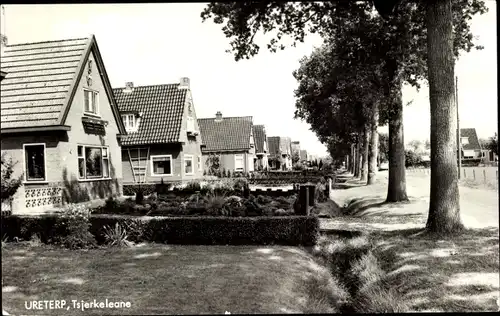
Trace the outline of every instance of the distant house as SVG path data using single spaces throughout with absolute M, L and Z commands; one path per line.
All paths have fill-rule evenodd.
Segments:
M 276 170 L 292 170 L 292 158 L 291 139 L 288 137 L 273 136 L 268 138 L 269 154 L 269 164 L 271 169 Z
M 256 154 L 255 163 L 255 170 L 268 170 L 268 155 L 269 155 L 267 143 L 267 139 L 264 125 L 253 125 L 253 133 L 254 137 Z
M 253 125 L 251 116 L 239 117 L 223 117 L 221 112 L 218 111 L 215 118 L 204 118 L 198 119 L 202 140 L 202 148 L 203 164 L 208 168 L 211 163 L 209 159 L 212 157 L 218 157 L 219 165 L 219 170 L 229 170 L 232 172 L 250 172 L 254 171 L 254 159 L 256 156 L 256 151 L 253 134 Z
M 462 151 L 461 155 L 463 163 L 478 163 L 482 157 L 482 147 L 479 141 L 475 128 L 460 128 L 460 139 L 461 143 Z
M 300 150 L 300 161 L 303 163 L 307 162 L 308 158 L 307 150 Z
M 122 164 L 124 183 L 156 183 L 160 182 L 187 181 L 200 178 L 203 173 L 203 167 L 201 155 L 201 139 L 188 78 L 181 78 L 180 83 L 133 87 L 133 83 L 127 83 L 125 88 L 117 88 L 113 90 L 119 110 L 128 134 L 122 141 Z
M 78 202 L 106 197 L 112 194 L 120 195 L 122 178 L 120 137 L 126 134 L 94 35 L 87 38 L 9 45 L 5 47 L 1 57 L 2 72 L 8 72 L 8 76 L 1 81 L 1 150 L 16 162 L 13 178 L 22 176 L 23 184 L 16 193 L 11 205 L 13 213 L 26 213 L 31 214 L 45 211 L 66 202 Z

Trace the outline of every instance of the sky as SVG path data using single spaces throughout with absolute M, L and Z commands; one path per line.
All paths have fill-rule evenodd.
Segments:
M 309 35 L 304 42 L 276 53 L 270 53 L 265 46 L 266 41 L 260 41 L 261 49 L 258 55 L 248 60 L 236 62 L 233 55 L 224 51 L 229 48 L 229 41 L 221 30 L 221 25 L 214 24 L 211 20 L 203 23 L 200 14 L 206 4 L 200 3 L 158 3 L 154 4 L 106 4 L 6 5 L 1 25 L 3 34 L 7 35 L 9 44 L 77 38 L 95 35 L 112 87 L 123 87 L 126 82 L 133 82 L 135 86 L 174 83 L 179 82 L 180 77 L 189 77 L 197 118 L 214 117 L 218 110 L 225 116 L 253 116 L 254 124 L 265 124 L 267 136 L 285 136 L 300 142 L 302 148 L 312 154 L 320 156 L 326 155 L 326 150 L 306 123 L 294 119 L 295 102 L 294 91 L 298 85 L 291 73 L 299 67 L 299 59 L 310 53 L 323 42 L 318 36 Z M 472 19 L 472 31 L 479 37 L 477 42 L 486 48 L 480 51 L 475 50 L 460 57 L 456 66 L 461 127 L 475 127 L 481 139 L 490 137 L 498 130 L 497 109 L 496 2 L 491 0 L 485 0 L 490 12 Z M 430 127 L 428 86 L 423 86 L 419 93 L 410 87 L 403 90 L 403 100 L 405 104 L 412 101 L 404 110 L 405 141 L 429 139 Z

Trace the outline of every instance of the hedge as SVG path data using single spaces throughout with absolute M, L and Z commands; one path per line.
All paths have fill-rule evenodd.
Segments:
M 118 222 L 127 228 L 134 223 L 135 231 L 129 228 L 127 232 L 135 237 L 135 242 L 151 242 L 175 244 L 222 245 L 266 245 L 271 244 L 295 246 L 301 245 L 306 246 L 314 246 L 319 230 L 319 219 L 313 216 L 233 217 L 144 217 L 140 218 L 128 216 L 98 215 L 92 215 L 90 219 L 91 225 L 90 232 L 95 236 L 98 243 L 104 243 L 104 225 L 113 226 Z M 25 217 L 12 215 L 2 218 L 1 229 L 2 236 L 7 236 L 11 239 L 17 237 L 28 241 L 32 235 L 38 234 L 42 242 L 46 243 L 62 232 L 55 231 L 55 225 L 59 218 L 55 215 L 48 215 L 33 217 Z

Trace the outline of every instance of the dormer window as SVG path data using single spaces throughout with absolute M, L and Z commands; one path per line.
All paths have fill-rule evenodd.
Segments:
M 469 138 L 467 137 L 461 137 L 461 143 L 462 145 L 466 145 L 469 144 Z
M 129 132 L 137 131 L 138 128 L 139 118 L 137 118 L 135 114 L 123 114 L 122 117 L 123 122 L 126 130 Z

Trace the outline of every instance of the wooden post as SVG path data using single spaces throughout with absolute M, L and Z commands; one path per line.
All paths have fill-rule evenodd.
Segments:
M 309 184 L 309 206 L 315 206 L 315 192 L 316 186 L 312 184 Z
M 486 171 L 484 168 L 483 171 L 484 183 L 488 182 L 487 181 L 486 176 Z
M 464 169 L 464 178 L 466 178 L 466 169 L 464 167 L 463 171 Z
M 250 195 L 250 189 L 248 184 L 244 186 L 243 193 L 244 198 L 248 199 Z
M 476 180 L 475 171 L 475 169 L 473 169 L 473 179 Z
M 304 185 L 300 187 L 299 201 L 300 205 L 300 214 L 297 215 L 308 215 L 309 211 L 309 193 L 308 186 Z

